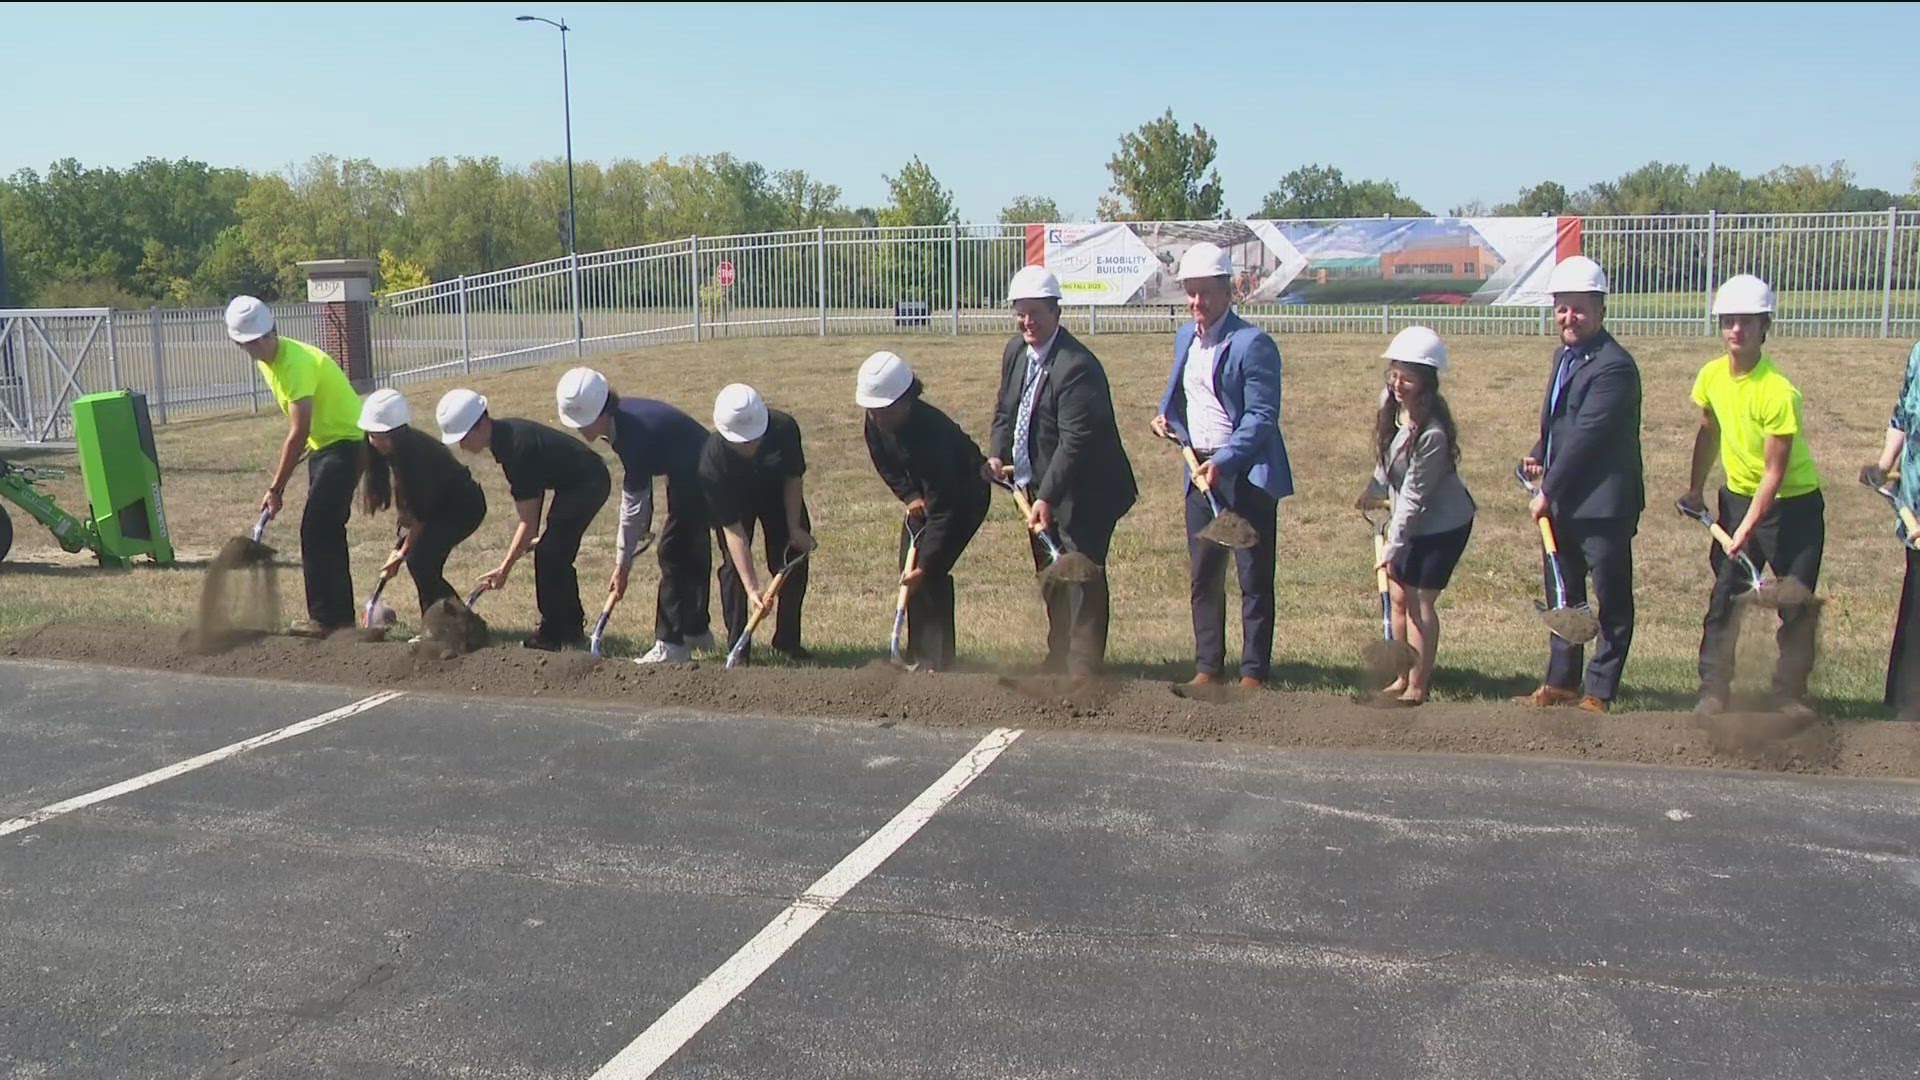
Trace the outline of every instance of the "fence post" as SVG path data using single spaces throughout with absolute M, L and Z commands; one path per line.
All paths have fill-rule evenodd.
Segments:
M 950 273 L 949 277 L 950 301 L 952 310 L 951 333 L 957 336 L 959 332 L 960 310 L 958 288 L 959 239 L 960 229 L 957 218 L 951 222 L 950 245 Z
M 121 389 L 121 380 L 119 375 L 115 321 L 113 309 L 109 308 L 106 318 L 107 341 L 110 389 Z
M 150 344 L 151 348 L 153 404 L 161 424 L 168 423 L 163 334 L 160 310 L 156 305 L 149 308 L 150 324 Z
M 816 250 L 818 325 L 818 335 L 824 337 L 827 333 L 827 290 L 824 225 L 816 226 Z
M 698 234 L 689 234 L 689 278 L 693 320 L 693 340 L 697 343 L 702 340 L 702 322 L 700 298 L 700 277 L 698 263 Z
M 1711 334 L 1717 327 L 1717 323 L 1712 314 L 1712 297 L 1716 286 L 1717 276 L 1717 209 L 1710 209 L 1708 214 L 1706 280 L 1704 286 L 1707 311 L 1708 330 Z
M 573 250 L 573 239 L 572 232 L 574 225 L 570 212 L 568 220 L 568 237 L 572 311 L 574 318 L 574 341 L 576 358 L 583 356 L 583 340 L 584 336 L 581 305 L 578 254 Z
M 469 312 L 466 275 L 460 275 L 457 279 L 457 307 L 460 327 L 461 345 L 463 360 L 463 371 L 470 373 L 472 369 L 472 352 L 470 343 Z
M 1898 214 L 1898 206 L 1889 206 L 1888 211 L 1886 254 L 1884 265 L 1883 296 L 1880 337 L 1885 338 L 1890 337 L 1891 307 Z
M 1381 334 L 1391 336 L 1390 315 L 1389 304 L 1383 303 L 1382 308 Z

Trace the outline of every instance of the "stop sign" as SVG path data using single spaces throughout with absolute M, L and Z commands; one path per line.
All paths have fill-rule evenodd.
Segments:
M 735 277 L 734 267 L 731 261 L 724 260 L 718 263 L 716 279 L 720 286 L 730 286 L 734 283 Z

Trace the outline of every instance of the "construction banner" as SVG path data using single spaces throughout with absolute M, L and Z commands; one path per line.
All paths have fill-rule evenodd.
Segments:
M 1210 241 L 1228 250 L 1234 259 L 1234 301 L 1243 304 L 1426 303 L 1549 306 L 1546 280 L 1557 259 L 1579 251 L 1579 218 L 1409 218 L 1049 224 L 1028 226 L 1028 262 L 1045 264 L 1060 279 L 1065 303 L 1077 305 L 1183 305 L 1185 293 L 1174 276 L 1181 255 L 1196 242 Z

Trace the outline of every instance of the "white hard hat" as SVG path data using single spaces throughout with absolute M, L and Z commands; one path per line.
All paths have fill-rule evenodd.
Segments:
M 398 390 L 383 387 L 374 391 L 364 400 L 358 423 L 362 430 L 370 432 L 387 432 L 411 422 L 410 406 Z
M 1603 270 L 1595 261 L 1583 255 L 1576 255 L 1559 262 L 1551 272 L 1548 284 L 1548 293 L 1596 293 L 1605 294 L 1609 292 L 1608 280 Z
M 1753 274 L 1741 274 L 1728 279 L 1716 292 L 1712 307 L 1712 315 L 1773 314 L 1775 304 L 1773 291 L 1765 281 Z
M 1047 298 L 1058 299 L 1062 297 L 1062 291 L 1057 276 L 1042 265 L 1030 265 L 1022 268 L 1011 279 L 1007 298 L 1009 302 L 1025 299 Z
M 556 388 L 556 402 L 560 418 L 564 424 L 573 429 L 583 428 L 600 417 L 609 396 L 608 382 L 602 374 L 592 369 L 581 367 L 569 370 L 560 379 Z
M 863 408 L 883 408 L 896 402 L 909 390 L 914 378 L 913 372 L 902 358 L 890 351 L 880 351 L 871 355 L 860 367 L 856 382 L 855 404 Z
M 764 401 L 755 389 L 744 384 L 735 383 L 727 386 L 717 395 L 714 408 L 714 426 L 727 441 L 738 443 L 751 441 L 764 435 L 768 425 L 768 414 Z
M 1216 244 L 1204 241 L 1193 245 L 1184 252 L 1180 260 L 1176 279 L 1182 281 L 1199 278 L 1233 276 L 1233 267 L 1231 255 Z
M 1448 348 L 1437 332 L 1427 327 L 1415 325 L 1405 328 L 1394 337 L 1382 355 L 1385 360 L 1430 366 L 1437 371 L 1445 371 L 1448 366 Z
M 225 323 L 230 339 L 237 343 L 248 343 L 275 331 L 273 313 L 264 302 L 253 296 L 242 295 L 232 298 L 225 311 Z
M 447 444 L 455 444 L 465 437 L 488 410 L 487 399 L 471 389 L 460 388 L 450 391 L 442 397 L 436 408 L 436 421 L 441 430 L 442 441 Z

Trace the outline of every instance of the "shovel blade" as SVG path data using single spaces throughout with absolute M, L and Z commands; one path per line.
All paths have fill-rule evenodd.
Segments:
M 1249 549 L 1257 545 L 1259 538 L 1251 523 L 1234 511 L 1226 510 L 1219 513 L 1196 534 L 1202 539 L 1230 549 Z

